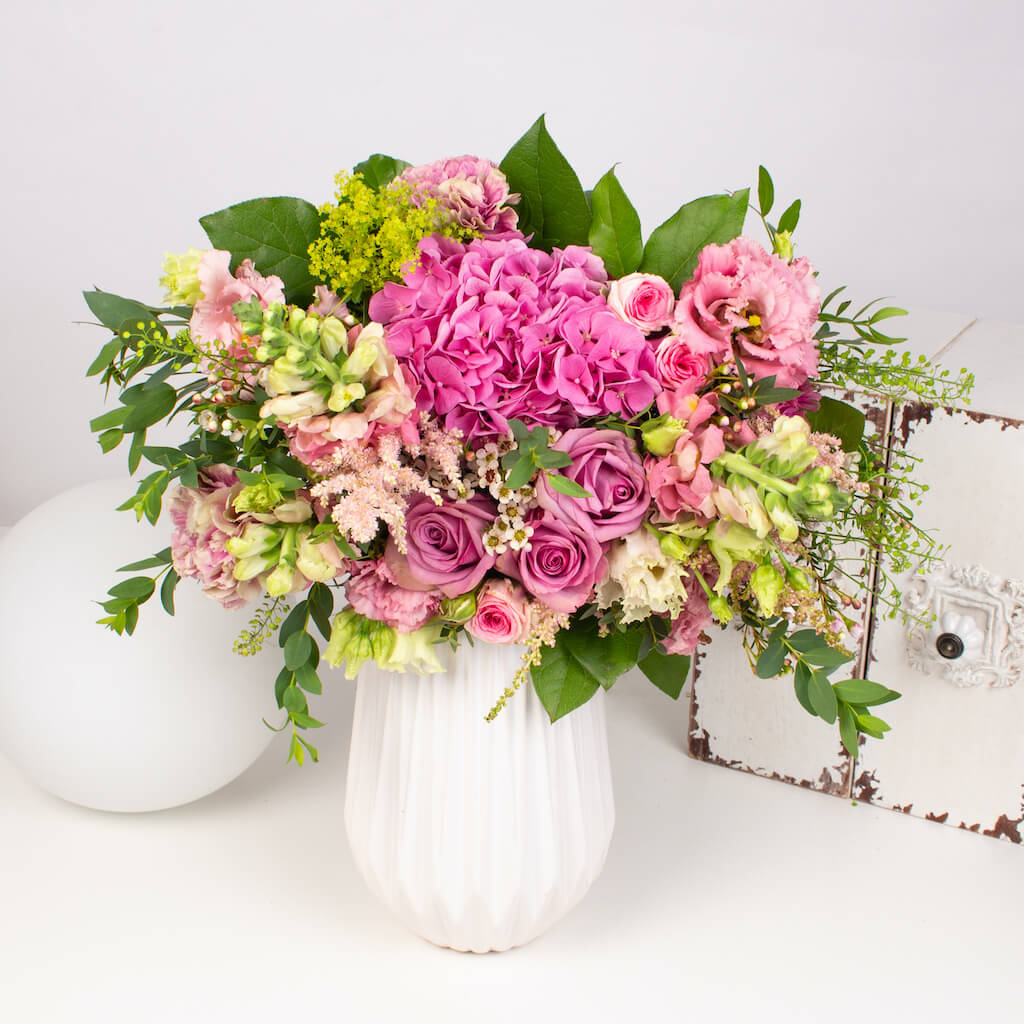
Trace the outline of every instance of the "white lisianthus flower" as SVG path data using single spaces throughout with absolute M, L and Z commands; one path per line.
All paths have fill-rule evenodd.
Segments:
M 596 593 L 599 607 L 603 609 L 620 602 L 623 610 L 622 622 L 627 623 L 643 620 L 653 614 L 667 614 L 673 618 L 679 615 L 687 598 L 684 579 L 689 575 L 683 564 L 662 552 L 658 541 L 644 526 L 611 545 L 607 556 L 608 574 L 597 584 Z

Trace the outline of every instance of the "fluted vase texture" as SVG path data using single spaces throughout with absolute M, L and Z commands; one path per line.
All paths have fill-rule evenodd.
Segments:
M 613 830 L 614 812 L 603 692 L 567 716 L 552 724 L 531 686 L 524 684 L 492 723 L 484 718 L 521 663 L 521 648 L 479 643 L 441 654 L 447 671 L 425 677 L 390 673 L 368 663 L 359 675 L 347 785 L 345 823 L 354 859 L 371 890 L 417 934 L 438 945 L 477 953 L 522 946 L 552 926 L 581 899 L 602 870 Z

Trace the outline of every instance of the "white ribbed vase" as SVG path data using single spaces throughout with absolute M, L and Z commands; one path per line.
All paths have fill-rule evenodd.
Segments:
M 521 663 L 521 648 L 479 643 L 440 653 L 448 671 L 432 676 L 398 675 L 367 664 L 359 674 L 347 784 L 345 822 L 354 860 L 369 886 L 415 933 L 438 945 L 473 952 L 499 951 L 522 945 L 548 929 L 581 899 L 603 868 L 615 821 L 603 692 L 552 725 L 531 686 L 523 685 L 492 723 L 483 718 Z

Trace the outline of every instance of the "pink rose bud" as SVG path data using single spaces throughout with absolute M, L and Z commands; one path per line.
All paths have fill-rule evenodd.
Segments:
M 505 579 L 487 581 L 479 592 L 476 611 L 466 627 L 473 636 L 482 641 L 497 644 L 511 644 L 523 642 L 530 629 L 530 602 L 523 588 Z
M 633 273 L 611 283 L 607 298 L 609 308 L 621 319 L 649 335 L 667 326 L 673 315 L 676 297 L 670 285 L 662 278 L 656 275 Z

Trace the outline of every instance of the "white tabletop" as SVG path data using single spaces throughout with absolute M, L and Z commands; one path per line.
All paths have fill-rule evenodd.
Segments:
M 119 815 L 86 811 L 41 793 L 0 757 L 0 1021 L 38 1022 L 331 1021 L 556 1021 L 560 1020 L 881 1021 L 1018 1018 L 1022 997 L 1024 851 L 1007 843 L 692 761 L 682 752 L 687 711 L 631 675 L 613 689 L 608 711 L 618 819 L 606 870 L 580 906 L 547 934 L 521 950 L 478 957 L 437 949 L 408 933 L 367 893 L 350 860 L 341 815 L 353 686 L 337 675 L 320 705 L 330 725 L 320 733 L 322 764 L 302 769 L 283 765 L 285 750 L 277 741 L 249 772 L 219 793 L 190 806 L 155 814 Z

